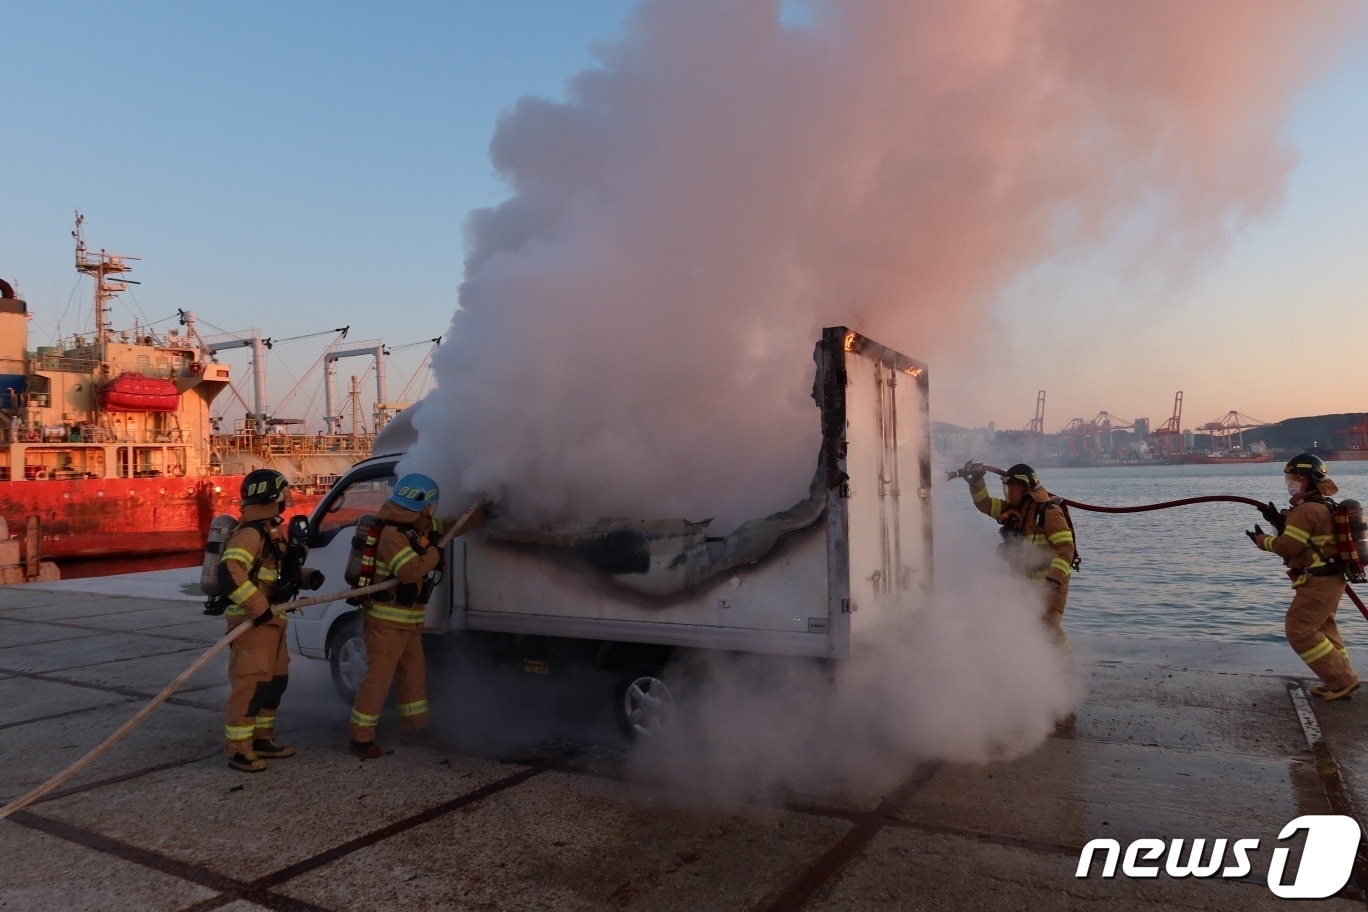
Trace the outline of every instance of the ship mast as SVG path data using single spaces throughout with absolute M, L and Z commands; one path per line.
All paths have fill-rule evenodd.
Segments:
M 96 343 L 102 345 L 106 340 L 106 317 L 109 302 L 116 294 L 126 290 L 129 281 L 117 277 L 132 271 L 132 265 L 125 264 L 125 260 L 135 260 L 139 258 L 110 254 L 101 248 L 97 256 L 88 252 L 83 237 L 83 216 L 76 212 L 76 227 L 72 234 L 76 241 L 76 267 L 79 272 L 92 276 L 95 281 L 94 310 Z

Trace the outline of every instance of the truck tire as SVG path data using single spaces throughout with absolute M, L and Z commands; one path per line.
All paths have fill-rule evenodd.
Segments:
M 668 727 L 674 712 L 674 695 L 665 679 L 662 667 L 654 664 L 642 664 L 629 667 L 618 676 L 613 693 L 615 716 L 620 730 L 629 738 L 647 738 L 658 735 Z
M 352 703 L 366 670 L 366 655 L 360 618 L 354 614 L 341 622 L 329 640 L 328 657 L 333 684 L 338 694 L 347 704 Z

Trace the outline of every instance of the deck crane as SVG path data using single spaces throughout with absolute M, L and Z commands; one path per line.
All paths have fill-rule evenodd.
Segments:
M 377 400 L 374 407 L 374 423 L 377 432 L 387 424 L 391 418 L 410 404 L 409 393 L 414 382 L 422 373 L 442 340 L 440 336 L 427 341 L 431 346 L 418 365 L 400 393 L 397 401 L 393 402 Z M 413 343 L 392 348 L 391 353 L 401 351 L 422 343 Z
M 328 425 L 330 434 L 339 434 L 342 416 L 337 413 L 336 374 L 335 362 L 346 357 L 374 357 L 375 361 L 377 390 L 377 403 L 387 402 L 385 357 L 390 353 L 382 341 L 373 339 L 358 342 L 345 349 L 339 349 L 325 355 L 325 411 L 324 420 Z M 352 433 L 357 433 L 358 429 L 354 427 Z

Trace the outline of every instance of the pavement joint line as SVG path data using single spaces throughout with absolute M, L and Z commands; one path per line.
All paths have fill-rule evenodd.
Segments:
M 932 778 L 940 764 L 927 763 L 873 808 L 859 815 L 848 832 L 816 860 L 810 864 L 782 890 L 774 900 L 757 907 L 760 912 L 798 912 L 806 906 L 828 882 L 840 873 L 874 838 L 893 818 L 899 805 L 918 791 Z
M 147 701 L 157 696 L 157 692 L 148 692 L 93 682 L 80 681 L 45 672 L 32 672 L 10 671 L 8 674 L 21 678 L 59 684 Z M 174 696 L 166 698 L 165 703 L 201 709 L 209 709 L 202 704 L 183 700 Z M 95 663 L 95 665 L 77 666 L 56 670 L 61 671 L 77 670 L 81 668 L 97 667 L 108 663 Z M 216 683 L 195 688 L 191 692 L 220 686 Z M 0 728 L 8 727 L 0 724 Z
M 88 849 L 204 887 L 231 895 L 233 899 L 242 898 L 278 912 L 326 912 L 323 908 L 280 895 L 200 866 L 188 863 L 76 826 L 22 809 L 8 818 L 24 826 L 76 844 Z
M 105 703 L 97 705 L 50 714 L 43 716 L 27 718 L 10 722 L 0 723 L 0 730 L 49 721 L 92 712 L 107 708 L 113 704 Z
M 159 639 L 198 644 L 204 640 L 181 636 L 170 636 L 163 632 L 169 628 L 179 628 L 187 624 L 161 625 L 155 628 L 104 628 L 75 623 L 65 619 L 52 620 L 28 619 L 17 618 L 11 619 L 19 623 L 62 628 L 89 632 L 90 636 L 117 634 L 135 635 Z M 21 646 L 38 645 L 34 643 L 16 644 Z M 60 639 L 42 642 L 62 642 Z M 126 615 L 116 615 L 120 617 L 126 617 Z
M 427 823 L 452 812 L 518 785 L 542 773 L 554 768 L 552 764 L 539 763 L 497 781 L 352 839 L 344 843 L 266 875 L 252 882 L 250 886 L 255 889 L 268 889 L 394 836 Z
M 1361 831 L 1350 882 L 1356 895 L 1368 905 L 1368 847 L 1362 835 L 1363 819 L 1356 811 L 1350 793 L 1339 766 L 1323 733 L 1303 683 L 1297 680 L 1287 680 L 1287 690 L 1296 717 L 1315 759 L 1315 768 L 1332 813 L 1347 816 L 1359 822 Z
M 173 760 L 121 774 L 51 792 L 38 799 L 32 806 L 36 806 L 46 802 L 90 791 L 164 771 L 190 765 L 221 755 L 221 749 L 217 748 L 208 752 L 177 760 Z M 23 812 L 16 812 L 12 818 Z
M 183 648 L 159 652 L 154 652 L 132 656 L 119 657 L 81 664 L 47 669 L 35 672 L 14 669 L 0 668 L 0 673 L 7 673 L 22 676 L 57 673 L 91 668 L 131 661 L 141 661 L 149 659 L 180 655 L 188 653 L 203 653 L 213 645 L 197 644 Z

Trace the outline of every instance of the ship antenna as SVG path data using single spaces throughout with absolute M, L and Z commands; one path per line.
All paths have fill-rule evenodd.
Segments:
M 126 290 L 129 280 L 117 278 L 133 269 L 124 261 L 139 259 L 111 254 L 102 249 L 95 255 L 88 252 L 83 237 L 83 216 L 76 211 L 76 229 L 71 233 L 76 240 L 76 267 L 79 272 L 92 276 L 95 280 L 94 306 L 95 328 L 95 340 L 101 345 L 106 339 L 106 315 L 109 301 L 118 293 Z

